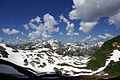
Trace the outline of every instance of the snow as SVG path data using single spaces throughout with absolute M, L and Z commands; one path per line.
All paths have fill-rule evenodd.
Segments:
M 42 72 L 46 72 L 51 73 L 49 72 L 54 72 L 54 67 L 60 68 L 61 66 L 56 65 L 59 63 L 64 63 L 71 64 L 73 66 L 79 67 L 83 67 L 88 66 L 86 64 L 80 65 L 75 65 L 74 62 L 76 61 L 80 62 L 80 59 L 80 58 L 73 56 L 74 57 L 69 57 L 67 56 L 63 57 L 55 53 L 53 55 L 55 56 L 50 56 L 55 60 L 54 64 L 49 64 L 47 60 L 48 58 L 48 56 L 44 53 L 40 53 L 45 55 L 43 55 L 44 59 L 42 59 L 40 58 L 41 63 L 45 62 L 47 65 L 43 68 L 39 68 L 36 66 L 34 67 L 29 64 L 26 66 L 23 64 L 25 58 L 26 59 L 29 61 L 30 64 L 30 61 L 35 60 L 33 59 L 37 56 L 30 56 L 30 58 L 27 58 L 26 55 L 32 54 L 36 53 L 34 54 L 39 54 L 38 51 L 49 51 L 49 49 L 47 48 L 43 48 L 36 50 L 35 50 L 32 52 L 28 51 L 24 51 L 24 52 L 21 50 L 19 50 L 19 53 L 13 53 L 11 48 L 9 48 L 4 45 L 2 45 L 5 49 L 6 47 L 6 52 L 10 53 L 9 58 L 8 58 L 4 60 L 10 61 L 11 61 L 11 62 L 23 67 L 27 67 L 32 69 L 38 72 L 38 73 Z M 78 72 L 83 71 L 87 71 L 83 69 L 83 70 L 71 67 L 65 66 L 62 67 L 66 70 L 68 69 L 71 70 L 80 71 Z M 86 57 L 85 59 L 87 60 L 81 60 L 84 64 L 85 63 L 88 61 Z M 72 75 L 71 71 L 69 71 L 71 75 Z M 25 52 L 27 53 L 24 53 Z
M 71 71 L 72 70 L 78 72 L 83 72 L 85 73 L 80 73 L 76 75 L 92 75 L 102 71 L 109 65 L 110 61 L 114 60 L 112 61 L 116 62 L 119 61 L 120 55 L 120 51 L 118 50 L 113 50 L 112 54 L 111 52 L 112 56 L 108 59 L 107 60 L 105 64 L 106 65 L 102 67 L 95 71 L 93 71 L 89 69 L 90 70 L 86 69 L 80 69 L 66 66 L 59 66 L 59 68 L 64 68 L 64 70 Z M 103 75 L 109 75 L 107 73 Z M 74 75 L 72 76 L 77 76 L 75 75 Z M 89 72 L 91 73 L 88 73 Z
M 114 50 L 112 54 L 113 56 L 109 59 L 114 61 L 116 62 L 119 61 L 120 55 L 120 51 L 116 50 Z
M 110 74 L 107 73 L 104 74 L 105 76 Z
M 120 55 L 120 51 L 118 50 L 113 50 L 112 54 L 111 52 L 112 56 L 108 59 L 107 60 L 104 67 L 102 67 L 92 73 L 94 74 L 104 70 L 109 64 L 111 60 L 112 61 L 113 60 L 115 62 L 119 61 Z
M 89 57 L 78 57 L 74 56 L 70 57 L 68 56 L 62 57 L 64 56 L 59 55 L 56 53 L 52 53 L 51 54 L 50 49 L 46 48 L 40 48 L 36 50 L 33 50 L 32 52 L 29 50 L 17 50 L 20 52 L 12 52 L 13 49 L 9 47 L 8 48 L 5 44 L 1 43 L 0 42 L 0 46 L 4 47 L 7 50 L 5 50 L 8 54 L 9 52 L 9 54 L 8 58 L 3 58 L 1 59 L 6 60 L 18 65 L 26 68 L 29 68 L 37 72 L 38 73 L 34 73 L 37 75 L 39 73 L 47 72 L 48 74 L 52 72 L 56 72 L 54 70 L 55 67 L 59 69 L 63 68 L 62 73 L 65 74 L 65 71 L 68 71 L 67 75 L 68 74 L 72 75 L 70 76 L 86 75 L 90 75 L 97 74 L 97 73 L 102 71 L 111 63 L 109 62 L 113 60 L 115 62 L 119 61 L 120 55 L 120 51 L 116 50 L 112 50 L 114 51 L 110 54 L 113 56 L 110 56 L 110 58 L 106 60 L 105 65 L 106 66 L 100 67 L 98 70 L 94 71 L 90 70 L 92 69 L 81 69 L 79 68 L 88 66 L 85 64 L 90 60 Z M 38 58 L 40 62 L 41 63 L 37 64 L 35 62 L 35 66 L 32 66 L 30 62 L 35 61 L 39 61 L 35 59 Z M 52 60 L 55 62 L 53 64 L 48 62 L 49 57 L 53 59 Z M 72 66 L 64 66 L 66 65 L 62 66 L 56 64 L 61 64 L 64 63 L 71 65 Z M 24 60 L 27 59 L 28 61 L 28 65 L 24 65 Z M 42 67 L 38 67 L 39 65 L 43 65 L 43 63 L 46 63 L 46 67 L 45 65 L 42 69 Z M 37 54 L 40 54 L 43 58 L 37 56 Z M 73 70 L 74 72 L 78 72 L 78 74 L 73 74 Z M 49 55 L 49 56 L 45 53 L 47 52 Z M 77 64 L 73 64 L 76 62 L 77 62 Z M 18 74 L 16 70 L 15 72 L 17 74 Z M 103 75 L 108 75 L 107 73 Z M 41 52 L 41 51 L 45 51 L 46 52 Z M 29 54 L 29 58 L 28 56 Z M 0 66 L 1 68 L 1 64 Z

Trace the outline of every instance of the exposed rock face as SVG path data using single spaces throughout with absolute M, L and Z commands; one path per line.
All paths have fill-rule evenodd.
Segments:
M 1 45 L 0 48 L 0 53 L 2 56 L 3 57 L 8 58 L 8 54 L 9 55 L 5 50 L 5 47 L 4 49 Z
M 28 64 L 28 60 L 26 58 L 24 61 L 24 65 L 27 66 Z
M 120 50 L 120 43 L 116 42 L 115 42 L 112 44 L 114 51 L 115 49 Z

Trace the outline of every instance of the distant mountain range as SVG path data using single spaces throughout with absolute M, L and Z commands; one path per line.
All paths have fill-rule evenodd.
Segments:
M 31 76 L 38 76 L 45 75 L 56 74 L 60 76 L 64 76 L 71 77 L 71 76 L 75 77 L 79 76 L 81 77 L 88 76 L 89 78 L 93 77 L 98 79 L 111 78 L 120 76 L 120 50 L 120 36 L 118 36 L 114 38 L 105 42 L 106 43 L 100 42 L 91 45 L 86 43 L 63 43 L 53 39 L 47 41 L 43 41 L 41 40 L 28 43 L 20 45 L 16 47 L 12 47 L 2 42 L 0 44 L 0 73 L 3 74 L 9 74 L 16 77 L 27 78 Z M 32 75 L 28 75 L 29 72 Z
M 74 56 L 87 55 L 91 55 L 91 54 L 95 53 L 95 51 L 101 47 L 104 42 L 99 42 L 95 44 L 91 45 L 83 42 L 69 43 L 63 43 L 56 40 L 54 39 L 52 39 L 47 41 L 43 41 L 41 40 L 32 42 L 17 46 L 17 49 L 28 50 L 33 50 L 41 48 L 48 48 L 60 55 Z

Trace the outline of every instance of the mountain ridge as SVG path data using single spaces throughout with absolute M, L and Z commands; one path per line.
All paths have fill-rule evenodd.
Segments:
M 114 38 L 110 40 L 109 40 L 102 45 L 101 48 L 100 47 L 101 44 L 98 43 L 94 45 L 90 45 L 83 43 L 69 43 L 63 44 L 57 41 L 51 40 L 47 42 L 43 42 L 39 43 L 40 42 L 32 43 L 31 43 L 25 46 L 24 44 L 17 49 L 3 43 L 0 43 L 0 45 L 2 48 L 1 47 L 0 52 L 1 54 L 4 50 L 7 54 L 5 58 L 2 54 L 0 57 L 0 59 L 1 59 L 12 62 L 12 63 L 22 67 L 29 68 L 32 70 L 36 71 L 35 75 L 38 75 L 43 73 L 48 74 L 56 73 L 61 75 L 72 76 L 83 76 L 83 75 L 99 77 L 98 76 L 105 78 L 103 77 L 110 77 L 110 75 L 114 76 L 115 73 L 115 75 L 117 74 L 118 76 L 119 72 L 117 66 L 119 66 L 119 59 L 118 61 L 119 55 L 115 59 L 114 57 L 118 54 L 120 53 L 118 46 L 119 47 L 120 40 L 120 36 L 118 36 Z M 93 54 L 92 52 L 93 57 L 89 57 L 91 56 L 88 54 L 81 55 L 75 54 L 81 51 L 92 50 L 93 48 L 93 50 L 97 49 L 95 53 Z M 114 71 L 113 72 L 114 68 L 110 66 L 113 65 L 117 69 Z M 110 63 L 112 62 L 110 61 L 116 61 L 114 62 Z M 114 74 L 111 73 L 114 72 Z M 28 47 L 31 46 L 30 48 Z M 113 70 L 109 70 L 112 69 L 113 69 Z M 32 50 L 31 48 L 32 46 Z M 78 48 L 78 52 L 77 50 Z M 79 54 L 81 54 L 80 52 Z M 82 50 L 79 50 L 80 49 Z M 60 51 L 61 50 L 63 51 Z

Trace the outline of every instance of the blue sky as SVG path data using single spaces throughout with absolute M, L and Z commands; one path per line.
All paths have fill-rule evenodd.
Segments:
M 108 13 L 104 11 L 103 10 L 104 14 L 98 10 L 101 8 L 104 8 L 100 6 L 107 5 L 105 4 L 99 5 L 100 8 L 96 9 L 95 6 L 88 5 L 93 2 L 84 2 L 87 0 L 80 0 L 82 1 L 76 0 L 0 0 L 0 38 L 6 41 L 12 42 L 13 41 L 26 40 L 31 40 L 31 38 L 36 38 L 33 33 L 35 32 L 35 33 L 39 32 L 38 30 L 31 28 L 31 26 L 29 24 L 30 22 L 36 25 L 36 27 L 40 27 L 42 26 L 37 26 L 41 24 L 44 25 L 41 27 L 46 27 L 44 23 L 48 24 L 53 23 L 45 29 L 45 34 L 40 33 L 37 37 L 40 36 L 39 38 L 47 38 L 51 39 L 51 38 L 60 40 L 61 41 L 65 42 L 78 41 L 76 42 L 85 41 L 89 42 L 96 41 L 103 41 L 118 35 L 120 34 L 120 31 L 119 24 L 116 23 L 119 21 L 115 16 L 120 11 L 118 4 L 113 10 L 112 7 L 107 7 L 105 6 L 106 11 L 108 10 L 109 13 Z M 35 20 L 37 16 L 40 18 L 41 22 L 37 23 L 34 21 L 35 22 L 31 22 L 32 19 Z M 116 2 L 112 2 L 113 4 L 111 5 L 116 5 L 117 4 L 119 0 L 116 0 Z M 30 29 L 26 30 L 24 27 L 25 24 Z M 45 23 L 44 16 L 50 17 L 45 19 L 48 19 Z M 81 3 L 84 4 L 86 4 L 86 6 L 82 6 Z M 95 10 L 90 10 L 89 7 L 90 7 Z M 90 14 L 94 11 L 94 15 Z M 63 18 L 61 19 L 60 17 L 62 14 Z M 30 32 L 33 36 L 32 37 L 30 36 Z M 67 21 L 66 23 L 64 20 L 65 18 Z M 76 10 L 76 13 L 74 13 L 74 10 Z M 52 22 L 49 22 L 49 18 L 51 21 Z M 76 17 L 73 19 L 74 15 Z M 108 3 L 110 6 L 111 4 L 110 2 L 110 4 Z M 83 7 L 83 11 L 81 10 Z M 89 9 L 88 11 L 87 13 L 87 9 Z M 97 15 L 98 13 L 100 14 L 98 15 Z M 44 36 L 47 35 L 47 37 Z M 78 4 L 75 3 L 77 2 Z M 84 13 L 83 15 L 81 14 Z M 72 12 L 73 10 L 73 14 Z M 91 17 L 92 15 L 92 19 Z M 54 17 L 54 21 L 53 19 Z

